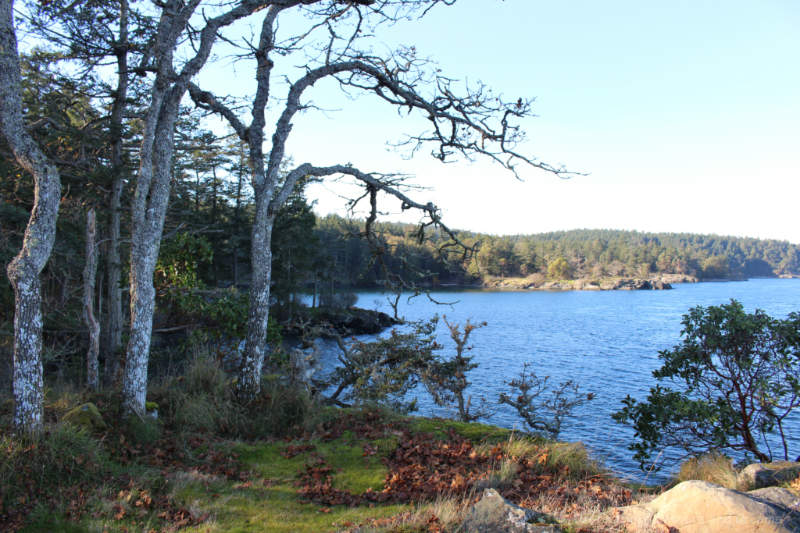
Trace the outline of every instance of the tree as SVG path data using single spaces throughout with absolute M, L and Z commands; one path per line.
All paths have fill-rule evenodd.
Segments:
M 654 451 L 663 445 L 680 447 L 688 454 L 696 455 L 710 451 L 731 450 L 751 454 L 764 463 L 771 461 L 776 454 L 789 460 L 788 440 L 784 430 L 784 421 L 800 403 L 800 314 L 793 313 L 783 320 L 773 319 L 761 310 L 748 314 L 739 302 L 733 300 L 727 305 L 692 308 L 683 318 L 682 343 L 659 353 L 663 365 L 652 374 L 660 381 L 682 386 L 678 390 L 657 385 L 641 403 L 629 396 L 623 402 L 625 407 L 613 415 L 616 421 L 634 426 L 637 441 L 629 446 L 643 467 Z M 776 435 L 781 445 L 781 452 L 773 452 L 767 435 Z
M 127 130 L 125 116 L 131 106 L 128 93 L 138 88 L 136 76 L 128 66 L 135 53 L 137 58 L 146 47 L 144 42 L 148 33 L 153 31 L 153 19 L 129 6 L 128 0 L 120 0 L 105 2 L 72 2 L 68 0 L 54 0 L 30 4 L 28 24 L 34 33 L 50 46 L 56 48 L 59 62 L 70 62 L 68 70 L 73 77 L 76 69 L 87 74 L 111 58 L 116 62 L 116 87 L 111 87 L 94 79 L 90 92 L 93 101 L 101 98 L 110 103 L 110 113 L 102 118 L 102 123 L 107 127 L 103 141 L 108 150 L 103 188 L 107 205 L 106 239 L 104 244 L 107 287 L 107 322 L 103 328 L 105 332 L 105 382 L 111 382 L 118 378 L 123 324 L 123 306 L 121 245 L 122 197 L 130 166 L 123 148 Z M 93 165 L 98 166 L 99 161 L 93 157 Z M 128 28 L 133 25 L 133 39 Z
M 563 257 L 559 256 L 548 264 L 548 276 L 552 279 L 558 280 L 571 279 L 572 275 L 572 268 L 567 260 Z
M 444 162 L 458 155 L 466 157 L 484 156 L 515 173 L 518 163 L 557 173 L 565 172 L 514 151 L 523 135 L 512 120 L 531 115 L 531 102 L 521 98 L 508 102 L 494 95 L 482 85 L 459 88 L 454 80 L 445 76 L 428 61 L 419 58 L 414 47 L 400 49 L 393 54 L 378 56 L 362 43 L 382 25 L 427 12 L 438 4 L 453 4 L 447 0 L 373 0 L 338 2 L 327 0 L 306 0 L 302 2 L 268 2 L 258 42 L 251 44 L 249 52 L 255 59 L 256 91 L 250 105 L 251 121 L 246 125 L 226 101 L 195 85 L 190 86 L 190 95 L 198 106 L 224 117 L 248 148 L 256 206 L 251 238 L 251 260 L 252 274 L 247 337 L 237 386 L 242 397 L 251 398 L 260 391 L 261 369 L 265 355 L 272 269 L 271 241 L 276 213 L 293 192 L 297 182 L 301 179 L 346 176 L 363 185 L 364 194 L 350 203 L 351 208 L 363 199 L 369 202 L 370 210 L 364 233 L 379 255 L 382 247 L 373 234 L 379 193 L 399 198 L 404 209 L 417 209 L 424 217 L 420 234 L 429 226 L 437 227 L 458 243 L 456 235 L 442 224 L 438 208 L 433 204 L 414 201 L 402 191 L 402 176 L 363 171 L 348 163 L 320 167 L 307 161 L 284 172 L 287 142 L 297 113 L 311 107 L 303 98 L 317 82 L 328 80 L 350 94 L 371 95 L 410 114 L 415 112 L 428 121 L 430 130 L 409 137 L 407 143 L 414 151 L 425 145 L 433 145 L 433 156 Z M 265 110 L 272 97 L 271 84 L 282 76 L 273 73 L 275 62 L 295 54 L 302 58 L 305 72 L 288 82 L 288 92 L 272 131 L 272 145 L 268 154 L 264 154 L 266 119 Z M 296 34 L 278 35 L 278 18 L 296 6 L 311 22 Z
M 14 424 L 22 433 L 35 434 L 41 431 L 43 420 L 43 369 L 41 356 L 42 340 L 42 319 L 40 274 L 47 262 L 53 247 L 60 196 L 60 175 L 54 164 L 48 160 L 25 129 L 21 93 L 21 78 L 16 36 L 14 28 L 12 0 L 0 0 L 0 130 L 11 148 L 18 163 L 33 176 L 35 191 L 34 203 L 26 229 L 21 250 L 7 267 L 8 277 L 12 284 L 15 296 L 13 389 L 14 393 Z
M 336 337 L 341 353 L 338 358 L 341 365 L 335 368 L 327 380 L 315 384 L 322 390 L 331 387 L 336 387 L 324 401 L 341 406 L 348 406 L 347 402 L 358 404 L 379 403 L 403 412 L 416 410 L 416 399 L 406 400 L 406 394 L 423 381 L 429 381 L 430 367 L 437 362 L 436 351 L 442 347 L 434 340 L 438 316 L 429 320 L 410 323 L 411 331 L 402 332 L 394 328 L 389 336 L 368 342 L 356 340 L 349 344 L 345 343 L 341 337 Z
M 423 375 L 423 381 L 429 393 L 437 405 L 444 407 L 456 407 L 459 421 L 468 422 L 473 422 L 481 418 L 488 417 L 490 413 L 485 405 L 475 406 L 472 402 L 472 396 L 465 396 L 466 391 L 470 384 L 466 374 L 479 366 L 473 362 L 473 356 L 466 355 L 473 347 L 467 345 L 470 334 L 476 329 L 486 326 L 486 321 L 476 324 L 466 320 L 462 333 L 460 324 L 448 322 L 446 316 L 443 319 L 455 344 L 456 352 L 455 356 L 449 359 L 437 358 L 430 363 Z
M 142 72 L 155 72 L 150 92 L 150 101 L 144 117 L 142 140 L 139 152 L 140 165 L 136 175 L 136 186 L 132 204 L 130 270 L 131 326 L 123 378 L 123 404 L 126 412 L 144 415 L 147 384 L 147 372 L 155 304 L 153 280 L 169 197 L 173 169 L 175 125 L 178 119 L 180 102 L 187 91 L 192 78 L 197 75 L 208 59 L 220 29 L 271 3 L 254 0 L 241 0 L 215 17 L 204 18 L 200 31 L 190 26 L 190 20 L 199 6 L 201 0 L 195 0 L 185 3 L 180 0 L 169 0 L 159 4 L 160 14 L 157 30 L 152 36 L 151 45 L 138 68 Z M 194 46 L 193 55 L 180 65 L 175 65 L 176 53 L 182 38 L 191 32 Z M 296 5 L 303 0 L 284 0 L 281 5 Z

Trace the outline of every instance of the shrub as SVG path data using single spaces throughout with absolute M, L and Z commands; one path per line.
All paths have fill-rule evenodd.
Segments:
M 530 363 L 524 363 L 519 377 L 508 382 L 512 390 L 510 394 L 500 393 L 498 402 L 513 407 L 532 432 L 554 439 L 558 437 L 564 422 L 572 413 L 575 408 L 594 399 L 594 393 L 581 394 L 579 386 L 570 379 L 552 388 L 549 384 L 549 376 L 540 377 L 532 370 Z
M 679 390 L 656 385 L 645 400 L 640 402 L 628 396 L 623 402 L 624 408 L 613 415 L 614 420 L 634 426 L 637 441 L 629 446 L 643 468 L 653 452 L 664 445 L 680 447 L 689 455 L 698 455 L 710 451 L 731 450 L 753 455 L 764 463 L 773 459 L 772 448 L 763 449 L 764 437 L 771 433 L 781 444 L 778 453 L 787 461 L 790 455 L 784 421 L 800 403 L 800 314 L 792 312 L 786 320 L 775 320 L 760 310 L 747 314 L 739 302 L 733 300 L 728 305 L 692 308 L 683 318 L 682 343 L 658 354 L 663 364 L 653 374 L 659 382 L 678 385 Z
M 284 436 L 290 434 L 294 431 L 300 429 L 312 410 L 312 403 L 310 398 L 304 390 L 286 383 L 274 376 L 265 376 L 262 382 L 261 395 L 253 402 L 247 405 L 243 422 L 238 429 L 238 433 L 249 438 L 262 438 L 268 436 Z
M 429 393 L 438 406 L 455 408 L 459 420 L 463 422 L 472 422 L 491 415 L 485 404 L 485 399 L 478 407 L 472 403 L 472 397 L 465 393 L 470 384 L 467 378 L 468 372 L 478 367 L 477 363 L 472 362 L 473 357 L 466 354 L 473 348 L 467 345 L 470 334 L 476 329 L 486 326 L 486 322 L 475 324 L 467 320 L 463 328 L 463 334 L 459 324 L 447 322 L 446 315 L 443 319 L 448 329 L 456 348 L 456 354 L 450 359 L 436 358 L 428 364 L 422 375 L 422 379 Z
M 165 424 L 180 431 L 218 433 L 229 431 L 238 425 L 239 412 L 232 395 L 226 375 L 220 367 L 218 362 L 205 355 L 199 355 L 186 366 L 185 375 L 177 378 L 172 378 L 152 390 L 152 396 L 160 405 L 160 416 Z

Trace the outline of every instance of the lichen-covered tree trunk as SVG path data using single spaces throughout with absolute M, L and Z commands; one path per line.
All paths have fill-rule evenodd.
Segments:
M 169 195 L 174 141 L 174 128 L 177 117 L 179 97 L 173 95 L 160 105 L 159 120 L 153 139 L 153 149 L 151 154 L 152 176 L 149 189 L 146 194 L 138 184 L 134 204 L 130 264 L 130 296 L 131 328 L 123 377 L 123 405 L 126 411 L 141 414 L 145 412 L 148 364 L 155 304 L 155 290 L 153 284 L 153 276 L 158 256 Z
M 100 324 L 95 317 L 94 306 L 97 266 L 96 239 L 96 221 L 95 212 L 92 207 L 87 214 L 85 257 L 85 265 L 83 273 L 83 318 L 88 330 L 89 342 L 86 361 L 87 375 L 87 387 L 92 390 L 96 390 L 99 386 L 99 365 L 98 361 L 99 351 Z
M 252 231 L 251 258 L 252 276 L 249 297 L 249 309 L 247 335 L 237 385 L 238 395 L 244 399 L 252 399 L 259 393 L 262 369 L 267 348 L 267 339 L 272 261 L 271 241 L 274 217 L 269 211 L 270 198 L 261 191 L 256 193 L 256 211 Z
M 33 175 L 34 183 L 34 202 L 20 251 L 7 267 L 7 273 L 15 294 L 14 341 L 13 368 L 14 424 L 19 432 L 35 435 L 41 431 L 43 422 L 43 372 L 41 356 L 42 341 L 41 285 L 39 276 L 50 256 L 54 242 L 61 187 L 58 170 L 44 155 L 25 129 L 22 111 L 20 64 L 17 53 L 17 43 L 14 29 L 12 0 L 0 0 L 0 130 L 6 139 L 18 163 Z

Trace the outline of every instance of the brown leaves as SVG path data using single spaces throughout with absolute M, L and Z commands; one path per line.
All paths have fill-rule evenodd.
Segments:
M 291 445 L 290 443 L 286 448 L 280 455 L 287 459 L 290 459 L 300 454 L 314 450 L 315 446 L 311 444 Z

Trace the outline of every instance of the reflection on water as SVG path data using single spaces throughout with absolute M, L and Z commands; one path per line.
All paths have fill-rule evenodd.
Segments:
M 484 396 L 494 404 L 505 383 L 516 376 L 527 360 L 539 375 L 549 375 L 556 382 L 572 379 L 580 383 L 583 391 L 596 393 L 595 400 L 581 407 L 562 433 L 562 439 L 583 441 L 599 459 L 619 474 L 642 479 L 643 475 L 627 447 L 633 436 L 632 430 L 614 423 L 610 415 L 621 407 L 621 401 L 627 394 L 642 399 L 654 383 L 651 372 L 659 366 L 658 351 L 670 348 L 679 342 L 682 316 L 693 305 L 719 305 L 733 298 L 742 302 L 749 311 L 759 307 L 775 317 L 785 317 L 790 311 L 800 311 L 800 280 L 759 279 L 746 282 L 703 283 L 678 285 L 672 291 L 544 292 L 499 292 L 465 291 L 432 294 L 437 301 L 458 301 L 453 306 L 437 306 L 424 297 L 401 303 L 400 314 L 409 320 L 425 319 L 436 313 L 446 315 L 449 320 L 463 323 L 468 319 L 488 322 L 488 326 L 472 334 L 473 356 L 480 366 L 471 373 L 473 397 Z M 522 424 L 509 406 L 498 406 L 489 422 L 509 428 L 521 428 Z M 385 298 L 380 293 L 360 293 L 357 306 L 389 311 Z M 800 441 L 800 413 L 795 413 L 789 432 L 795 454 Z M 424 394 L 420 394 L 420 414 L 446 415 L 433 405 Z M 667 450 L 661 458 L 665 470 L 655 478 L 662 479 L 674 466 L 676 454 Z M 444 327 L 440 324 L 438 341 L 451 351 L 453 346 Z M 323 365 L 331 365 L 333 360 L 325 358 Z

